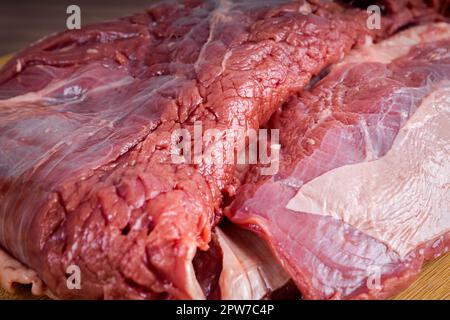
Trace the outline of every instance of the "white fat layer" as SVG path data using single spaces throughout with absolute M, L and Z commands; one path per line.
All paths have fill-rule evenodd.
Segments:
M 4 289 L 10 293 L 14 293 L 15 290 L 14 285 L 17 284 L 22 284 L 27 285 L 31 284 L 31 292 L 35 295 L 42 295 L 46 294 L 45 285 L 38 276 L 37 273 L 23 265 L 0 248 L 0 288 Z
M 432 24 L 420 26 L 408 29 L 377 44 L 373 44 L 369 41 L 366 41 L 367 44 L 359 50 L 351 52 L 340 65 L 352 62 L 370 62 L 389 63 L 398 58 L 407 54 L 414 45 L 441 40 L 450 38 L 450 24 L 446 23 L 435 23 Z
M 287 205 L 288 209 L 299 212 L 329 216 L 339 219 L 361 231 L 384 243 L 403 257 L 420 244 L 434 239 L 450 231 L 450 82 L 446 82 L 426 98 L 416 112 L 399 132 L 390 151 L 383 157 L 378 160 L 339 167 L 324 174 L 305 184 Z

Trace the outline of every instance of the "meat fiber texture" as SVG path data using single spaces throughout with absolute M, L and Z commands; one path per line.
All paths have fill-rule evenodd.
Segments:
M 310 90 L 291 100 L 273 119 L 271 127 L 280 129 L 281 156 L 279 173 L 271 177 L 259 177 L 259 168 L 254 168 L 247 175 L 247 179 L 227 213 L 232 221 L 253 230 L 265 239 L 299 288 L 303 296 L 308 299 L 387 298 L 409 285 L 420 270 L 423 262 L 447 252 L 450 244 L 449 189 L 450 177 L 448 140 L 450 113 L 450 25 L 444 23 L 413 28 L 380 43 L 351 54 Z
M 205 129 L 212 127 L 222 130 L 235 126 L 258 128 L 287 97 L 307 84 L 310 78 L 328 64 L 337 60 L 357 42 L 362 24 L 355 19 L 354 28 L 348 28 L 343 20 L 308 14 L 310 7 L 300 2 L 280 1 L 208 2 L 161 3 L 140 14 L 114 22 L 87 27 L 80 31 L 70 31 L 44 39 L 19 54 L 3 69 L 0 80 L 0 145 L 1 203 L 0 214 L 0 244 L 12 255 L 35 270 L 56 295 L 61 297 L 108 298 L 124 297 L 135 298 L 204 298 L 204 293 L 196 280 L 191 262 L 198 248 L 207 250 L 211 231 L 220 202 L 221 192 L 233 185 L 233 166 L 210 162 L 197 165 L 173 165 L 170 156 L 171 132 L 178 128 L 191 129 L 194 121 L 202 121 Z M 82 290 L 68 290 L 65 273 L 70 264 L 82 268 Z
M 195 121 L 201 121 L 204 129 L 213 128 L 222 132 L 231 128 L 258 129 L 291 96 L 305 87 L 312 77 L 370 36 L 376 40 L 421 17 L 434 17 L 430 10 L 417 11 L 412 5 L 397 19 L 386 17 L 380 30 L 367 30 L 366 11 L 324 1 L 309 2 L 281 0 L 225 1 L 208 1 L 160 2 L 142 13 L 115 21 L 84 27 L 80 30 L 68 31 L 43 39 L 17 55 L 1 70 L 0 78 L 0 245 L 8 254 L 36 272 L 54 295 L 63 298 L 186 298 L 203 299 L 211 294 L 197 279 L 192 261 L 197 251 L 207 250 L 211 239 L 211 230 L 220 219 L 222 194 L 233 196 L 236 188 L 235 165 L 210 160 L 195 164 L 172 164 L 172 131 L 183 128 L 192 132 Z M 81 289 L 69 290 L 66 281 L 68 267 L 74 265 L 81 269 Z M 235 144 L 222 141 L 227 154 L 237 152 Z M 204 149 L 218 149 L 218 142 L 210 142 Z

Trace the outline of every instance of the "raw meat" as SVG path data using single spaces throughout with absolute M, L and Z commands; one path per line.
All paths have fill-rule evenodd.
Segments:
M 162 2 L 137 15 L 49 37 L 18 54 L 1 72 L 0 83 L 0 244 L 9 253 L 38 274 L 53 293 L 62 298 L 205 298 L 205 291 L 196 278 L 192 262 L 198 248 L 206 251 L 211 238 L 211 229 L 220 219 L 222 193 L 233 194 L 236 186 L 234 175 L 235 165 L 206 160 L 198 164 L 172 164 L 171 132 L 181 128 L 193 131 L 193 122 L 202 121 L 203 129 L 213 128 L 221 132 L 231 128 L 258 129 L 287 98 L 305 87 L 311 78 L 328 65 L 337 61 L 354 46 L 364 41 L 369 34 L 374 38 L 392 33 L 393 20 L 387 16 L 382 30 L 366 30 L 366 11 L 324 1 L 311 2 L 279 0 Z M 66 282 L 66 272 L 73 265 L 81 270 L 81 290 L 70 290 Z M 224 142 L 226 154 L 237 152 L 235 143 Z M 218 142 L 211 141 L 202 148 L 220 152 Z
M 271 127 L 280 129 L 281 161 L 279 174 L 271 177 L 259 177 L 259 168 L 254 168 L 247 174 L 246 183 L 227 212 L 232 221 L 256 232 L 267 241 L 306 299 L 386 298 L 407 286 L 418 273 L 424 260 L 434 258 L 447 251 L 450 244 L 449 188 L 450 182 L 450 152 L 448 142 L 450 103 L 450 25 L 444 23 L 413 28 L 376 45 L 370 46 L 352 54 L 336 67 L 313 88 L 290 101 L 273 119 Z
M 295 197 L 288 203 L 287 208 L 291 210 L 316 214 L 330 215 L 375 238 L 386 244 L 403 258 L 421 244 L 434 239 L 450 230 L 450 177 L 450 106 L 450 82 L 442 84 L 423 100 L 420 107 L 400 131 L 386 155 L 377 160 L 339 167 L 324 174 L 303 185 Z
M 31 284 L 31 290 L 32 294 L 37 295 L 43 295 L 45 292 L 45 286 L 40 279 L 36 273 L 36 272 L 24 266 L 16 260 L 4 252 L 0 250 L 0 287 L 11 293 L 14 292 L 14 285 L 19 284 L 24 284 L 26 285 Z

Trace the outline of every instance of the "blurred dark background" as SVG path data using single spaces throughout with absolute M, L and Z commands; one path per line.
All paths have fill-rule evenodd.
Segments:
M 128 15 L 139 11 L 149 6 L 157 0 L 0 0 L 0 56 L 16 52 L 44 36 L 57 31 L 61 31 L 66 29 L 66 20 L 68 16 L 66 10 L 69 5 L 78 5 L 81 10 L 81 24 L 85 25 L 90 23 L 113 19 L 119 17 Z

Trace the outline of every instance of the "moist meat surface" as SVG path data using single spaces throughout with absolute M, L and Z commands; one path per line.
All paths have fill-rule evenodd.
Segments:
M 191 130 L 195 121 L 202 121 L 203 127 L 224 130 L 231 127 L 258 128 L 288 96 L 304 87 L 312 76 L 328 64 L 336 61 L 363 37 L 363 12 L 346 12 L 333 5 L 333 19 L 327 8 L 314 8 L 299 1 L 213 1 L 203 2 L 192 1 L 184 3 L 161 3 L 140 14 L 114 22 L 97 25 L 47 38 L 16 56 L 3 70 L 0 79 L 0 164 L 2 205 L 0 209 L 0 244 L 19 260 L 36 270 L 53 292 L 62 297 L 110 298 L 121 297 L 162 298 L 168 295 L 178 298 L 202 298 L 204 294 L 195 277 L 191 262 L 198 248 L 206 250 L 223 191 L 232 188 L 234 166 L 210 161 L 196 166 L 171 164 L 171 132 L 179 127 Z M 80 266 L 82 275 L 82 290 L 67 290 L 65 270 L 72 264 Z M 227 152 L 234 152 L 235 145 L 226 145 Z M 314 9 L 318 15 L 308 14 Z
M 193 131 L 193 122 L 202 121 L 203 129 L 214 128 L 221 132 L 231 128 L 257 129 L 267 121 L 275 110 L 290 96 L 304 88 L 311 78 L 328 65 L 337 61 L 369 34 L 375 38 L 386 35 L 430 12 L 409 9 L 394 19 L 386 18 L 380 30 L 366 30 L 366 11 L 323 1 L 254 0 L 250 1 L 194 1 L 159 3 L 139 14 L 116 21 L 86 27 L 79 31 L 68 31 L 42 40 L 15 56 L 0 73 L 0 245 L 13 256 L 35 271 L 55 295 L 64 298 L 204 298 L 206 292 L 195 276 L 192 260 L 198 249 L 207 250 L 212 228 L 220 218 L 222 193 L 233 195 L 236 187 L 234 176 L 235 166 L 212 160 L 195 165 L 173 164 L 171 160 L 172 132 L 181 128 Z M 81 290 L 68 290 L 66 283 L 66 269 L 73 264 L 81 268 Z M 237 152 L 235 143 L 224 143 L 224 153 Z M 204 148 L 215 150 L 218 144 L 210 141 Z
M 351 175 L 352 165 L 382 158 L 381 162 L 367 165 L 396 165 L 387 155 L 399 131 L 416 111 L 434 103 L 443 124 L 448 117 L 448 81 L 450 77 L 450 26 L 446 23 L 415 28 L 351 55 L 313 88 L 290 101 L 272 121 L 272 128 L 280 128 L 280 139 L 282 155 L 279 174 L 271 177 L 260 177 L 258 168 L 248 172 L 247 179 L 227 213 L 232 221 L 256 231 L 268 242 L 306 298 L 386 298 L 408 285 L 420 269 L 423 261 L 448 251 L 450 226 L 448 215 L 448 166 L 449 154 L 442 142 L 446 135 L 427 140 L 428 146 L 420 146 L 426 140 L 413 137 L 409 160 L 423 156 L 414 153 L 420 150 L 436 150 L 437 158 L 424 168 L 417 169 L 442 176 L 436 185 L 429 185 L 436 193 L 427 198 L 427 190 L 417 190 L 421 193 L 409 201 L 421 201 L 421 207 L 411 207 L 405 219 L 413 219 L 402 224 L 402 210 L 395 205 L 405 205 L 404 198 L 411 197 L 421 176 L 415 172 L 416 168 L 402 171 L 403 176 L 393 181 L 392 190 L 383 196 L 372 189 L 368 195 L 364 191 L 385 174 L 380 166 L 373 172 L 373 176 L 365 180 L 355 171 L 355 177 Z M 348 171 L 350 176 L 326 180 L 329 171 L 337 168 Z M 342 205 L 339 218 L 329 212 L 336 202 Z M 352 178 L 359 179 L 356 183 L 367 183 L 360 188 L 345 187 Z M 309 194 L 314 193 L 319 209 L 300 190 Z M 358 211 L 356 204 L 367 204 L 366 211 Z M 376 231 L 388 223 L 390 229 Z M 433 99 L 436 91 L 442 97 Z M 396 173 L 395 168 L 389 168 L 392 174 Z M 402 181 L 406 181 L 408 188 L 403 187 Z M 348 201 L 339 198 L 343 194 Z M 396 199 L 393 204 L 389 196 Z M 383 201 L 389 203 L 385 209 Z M 416 225 L 422 222 L 426 227 Z M 427 113 L 425 118 L 434 116 Z M 440 121 L 432 121 L 436 126 Z M 426 130 L 434 130 L 431 125 Z

